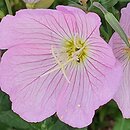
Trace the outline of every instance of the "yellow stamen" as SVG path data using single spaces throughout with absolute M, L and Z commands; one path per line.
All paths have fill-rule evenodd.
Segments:
M 81 51 L 86 47 L 86 43 L 82 48 L 79 48 L 81 49 L 77 51 L 73 54 L 73 58 L 74 57 L 81 53 Z
M 55 51 L 53 46 L 51 46 L 51 51 L 53 56 L 55 60 L 58 65 L 58 66 L 50 70 L 49 70 L 45 73 L 40 76 L 43 77 L 51 73 L 60 69 L 62 72 L 64 76 L 68 83 L 70 83 L 70 82 L 66 74 L 65 66 L 71 62 L 76 61 L 76 64 L 78 61 L 78 63 L 82 60 L 83 56 L 87 54 L 86 49 L 87 49 L 86 47 L 87 45 L 79 39 L 77 34 L 73 37 L 73 41 L 68 42 L 66 43 L 65 41 L 65 46 L 64 46 L 66 50 L 64 50 L 64 53 L 68 54 L 66 56 L 67 60 L 66 62 L 62 61 L 61 62 L 58 58 L 60 57 L 58 55 L 57 57 L 56 51 Z
M 130 57 L 130 48 L 126 48 L 124 49 L 128 56 Z

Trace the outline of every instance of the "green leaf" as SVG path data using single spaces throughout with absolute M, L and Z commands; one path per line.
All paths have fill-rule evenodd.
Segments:
M 105 14 L 105 18 L 107 21 L 116 32 L 117 32 L 127 45 L 129 48 L 130 46 L 130 45 L 128 41 L 128 39 L 124 31 L 117 20 L 112 13 L 109 12 Z
M 11 127 L 23 129 L 31 128 L 31 125 L 25 121 L 23 120 L 16 114 L 11 111 L 3 111 L 5 112 L 0 112 L 0 122 L 7 125 Z
M 0 122 L 0 130 L 10 130 L 8 126 Z
M 113 130 L 130 130 L 130 120 L 119 118 L 118 118 L 114 126 Z
M 3 11 L 1 9 L 0 11 L 0 18 L 3 18 L 5 15 Z
M 49 130 L 69 130 L 68 126 L 62 122 L 58 120 Z
M 0 112 L 3 111 L 11 110 L 10 109 L 10 104 L 11 104 L 9 99 L 8 94 L 7 96 L 4 92 L 0 91 Z
M 120 36 L 122 39 L 123 41 L 124 39 L 124 41 L 129 48 L 130 46 L 130 44 L 128 40 L 127 36 L 124 31 L 120 25 L 118 21 L 114 16 L 114 15 L 106 10 L 100 3 L 96 2 L 94 2 L 93 5 L 100 9 L 104 14 L 106 20 L 111 26 Z
M 116 5 L 119 0 L 100 0 L 99 2 L 104 6 L 107 8 L 114 7 L 112 6 Z
M 55 124 L 48 129 L 47 130 L 87 130 L 87 128 L 83 128 L 77 129 L 79 128 L 74 128 L 64 123 L 59 120 L 55 123 Z M 43 129 L 45 130 L 47 129 Z

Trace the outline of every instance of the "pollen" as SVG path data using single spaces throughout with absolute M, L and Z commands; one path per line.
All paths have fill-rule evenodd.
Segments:
M 86 42 L 83 41 L 85 40 L 83 40 L 76 35 L 77 36 L 75 36 L 71 39 L 65 42 L 64 47 L 65 45 L 65 51 L 67 55 L 67 58 L 68 60 L 74 58 L 76 59 L 72 61 L 75 62 L 73 63 L 79 64 L 83 62 L 86 58 L 86 57 L 88 54 L 88 45 L 87 47 Z
M 57 65 L 58 66 L 48 71 L 39 77 L 44 77 L 44 76 L 49 74 L 60 69 L 61 71 L 68 83 L 70 83 L 69 77 L 68 79 L 65 69 L 65 66 L 69 64 L 71 62 L 76 64 L 80 64 L 81 63 L 85 60 L 87 55 L 88 55 L 88 45 L 86 45 L 86 41 L 84 41 L 80 38 L 79 38 L 77 34 L 75 36 L 68 40 L 65 40 L 65 41 L 62 47 L 60 48 L 56 48 L 56 47 L 52 45 L 51 47 L 51 51 L 52 55 L 54 58 Z

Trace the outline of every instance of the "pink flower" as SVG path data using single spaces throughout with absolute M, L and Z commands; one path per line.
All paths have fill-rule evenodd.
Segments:
M 6 16 L 2 21 L 0 27 L 0 48 L 9 50 L 3 55 L 0 67 L 1 87 L 4 92 L 8 93 L 12 102 L 12 109 L 24 119 L 30 122 L 39 122 L 49 117 L 55 113 L 57 113 L 58 117 L 64 122 L 74 127 L 80 128 L 89 125 L 92 121 L 95 111 L 100 106 L 106 103 L 113 98 L 113 96 L 118 88 L 121 75 L 121 67 L 119 63 L 117 63 L 111 48 L 100 36 L 99 29 L 101 23 L 99 17 L 94 13 L 89 13 L 87 14 L 81 10 L 73 7 L 58 6 L 56 11 L 47 9 L 42 10 L 22 10 L 17 12 L 16 16 Z
M 126 46 L 126 44 L 121 39 L 117 33 L 114 33 L 110 41 L 110 45 L 111 44 L 115 55 L 117 59 L 121 62 L 123 69 L 123 75 L 122 82 L 120 86 L 120 88 L 116 94 L 114 98 L 123 114 L 124 117 L 126 118 L 130 118 L 130 74 L 129 76 L 130 72 L 130 48 Z M 130 38 L 130 2 L 126 8 L 122 9 L 121 14 L 122 14 L 121 16 L 120 23 L 126 34 L 127 34 L 128 38 Z M 130 42 L 130 39 L 129 40 Z
M 36 3 L 40 1 L 41 0 L 22 0 L 26 3 Z

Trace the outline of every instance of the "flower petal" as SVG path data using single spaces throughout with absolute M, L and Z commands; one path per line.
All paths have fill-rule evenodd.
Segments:
M 78 33 L 80 37 L 85 38 L 85 39 L 89 37 L 92 33 L 97 35 L 100 36 L 99 28 L 101 24 L 101 21 L 99 16 L 95 13 L 90 12 L 86 14 L 85 12 L 80 9 L 72 7 L 64 6 L 57 6 L 57 10 L 60 11 L 61 11 L 67 14 L 71 14 L 75 17 L 77 22 L 76 21 L 77 27 L 77 33 Z
M 89 84 L 85 74 L 85 71 L 82 67 L 82 69 L 79 67 L 74 67 L 76 68 L 72 70 L 70 74 L 71 83 L 69 84 L 64 84 L 64 86 L 60 97 L 57 105 L 57 114 L 60 119 L 61 120 L 66 123 L 74 127 L 76 127 L 80 128 L 84 127 L 88 125 L 92 122 L 92 117 L 93 119 L 95 108 L 94 110 L 93 103 L 93 94 L 90 87 L 86 86 Z
M 126 54 L 124 49 L 127 48 L 126 44 L 123 42 L 117 33 L 114 33 L 110 40 L 110 45 L 112 46 L 113 50 L 114 53 L 117 59 L 121 63 L 123 70 L 123 75 L 121 81 L 121 85 L 120 83 L 119 89 L 116 93 L 114 97 L 114 99 L 117 103 L 123 115 L 123 117 L 127 118 L 130 117 L 130 109 L 129 111 L 130 103 L 130 98 L 129 94 L 130 95 L 129 91 L 130 87 L 129 86 L 130 82 L 128 81 L 130 81 L 129 76 L 130 66 L 130 62 L 128 57 L 127 54 Z
M 121 12 L 121 16 L 120 23 L 128 37 L 130 38 L 130 12 L 129 14 L 130 10 L 130 3 L 128 3 L 127 7 L 122 9 Z
M 130 62 L 129 55 L 130 51 L 129 49 L 124 42 L 117 33 L 114 33 L 111 38 L 109 43 L 112 47 L 114 54 L 117 59 L 121 63 L 123 70 L 123 75 L 121 81 L 121 83 L 117 92 L 114 97 L 114 99 L 117 103 L 122 113 L 124 118 L 130 118 L 130 108 L 129 110 L 130 106 L 130 80 L 129 76 L 130 70 Z M 130 23 L 129 25 L 130 17 L 130 2 L 125 9 L 124 7 L 121 11 L 122 16 L 121 14 L 121 16 L 120 23 L 126 34 L 127 34 L 128 38 L 130 38 Z M 127 51 L 128 48 L 128 53 Z
M 121 81 L 122 81 L 120 88 L 117 92 L 114 98 L 114 99 L 117 103 L 122 113 L 124 118 L 130 118 L 130 108 L 129 110 L 130 106 L 130 75 L 129 77 L 130 71 L 130 63 L 129 59 L 126 59 L 124 62 L 124 67 L 123 65 L 124 69 L 124 73 Z
M 102 38 L 96 37 L 92 37 L 88 39 L 89 47 L 90 51 L 88 53 L 88 57 L 86 62 L 87 70 L 92 73 L 90 73 L 90 80 L 91 78 L 92 82 L 96 82 L 91 85 L 94 86 L 96 90 L 95 93 L 99 93 L 97 97 L 99 98 L 97 99 L 96 96 L 95 94 L 95 99 L 96 99 L 99 100 L 95 102 L 96 105 L 96 102 L 98 107 L 98 102 L 100 99 L 100 104 L 103 104 L 111 99 L 117 90 L 119 86 L 120 82 L 119 83 L 122 73 L 122 71 L 121 64 L 117 62 L 115 58 L 111 48 L 110 47 Z M 98 85 L 99 87 L 99 88 L 97 87 Z M 106 94 L 109 93 L 108 95 Z M 118 78 L 115 78 L 116 77 Z M 100 92 L 101 91 L 103 92 Z
M 92 122 L 93 115 L 95 110 L 100 106 L 108 102 L 113 96 L 117 90 L 119 83 L 121 75 L 121 68 L 119 63 L 117 63 L 112 51 L 109 45 L 102 40 L 99 33 L 100 19 L 96 14 L 92 13 L 85 14 L 84 12 L 78 9 L 69 7 L 67 8 L 62 6 L 58 7 L 58 11 L 46 10 L 24 10 L 17 13 L 16 16 L 7 16 L 2 22 L 0 26 L 2 33 L 0 36 L 0 41 L 1 43 L 0 48 L 9 48 L 9 49 L 2 59 L 2 62 L 0 67 L 1 81 L 2 90 L 9 94 L 13 105 L 13 110 L 17 113 L 22 117 L 28 121 L 35 122 L 40 121 L 50 116 L 56 112 L 61 120 L 70 125 L 74 127 L 84 127 L 88 125 Z M 88 47 L 88 51 L 86 56 L 86 60 L 76 66 L 73 62 L 68 64 L 65 69 L 70 83 L 67 82 L 60 69 L 48 75 L 44 76 L 42 75 L 51 70 L 56 66 L 58 66 L 51 52 L 51 45 L 61 46 L 65 39 L 73 38 L 77 34 L 85 40 L 86 46 L 84 47 Z M 7 39 L 4 38 L 8 35 Z M 58 103 L 55 102 L 58 100 Z
M 87 71 L 85 68 L 81 71 L 82 70 L 78 69 L 73 70 L 73 73 L 71 72 L 70 78 L 72 78 L 72 82 L 68 85 L 69 84 L 64 84 L 63 89 L 58 101 L 57 108 L 57 114 L 60 119 L 61 120 L 66 123 L 74 127 L 76 127 L 80 128 L 88 126 L 92 121 L 93 115 L 94 117 L 95 110 L 99 108 L 99 106 L 100 106 L 106 103 L 110 100 L 111 100 L 113 96 L 117 90 L 119 84 L 120 74 L 120 69 L 121 71 L 120 65 L 117 64 L 109 73 L 106 77 L 105 79 L 99 77 L 99 79 L 95 79 L 95 77 L 92 77 L 91 73 L 92 71 L 90 73 L 89 68 Z M 116 74 L 119 73 L 119 75 Z M 74 75 L 76 76 L 71 76 Z M 100 79 L 100 83 L 99 81 Z M 102 86 L 101 84 L 102 82 Z
M 54 10 L 44 9 L 31 10 L 27 9 L 28 10 L 24 10 L 18 11 L 16 15 L 15 16 L 11 16 L 9 15 L 4 18 L 3 19 L 0 25 L 0 34 L 1 32 L 0 39 L 0 48 L 3 49 L 7 49 L 11 47 L 12 46 L 19 44 L 28 43 L 26 44 L 33 43 L 50 44 L 63 43 L 63 41 L 67 39 L 72 38 L 72 33 L 74 32 L 76 23 L 75 22 L 75 17 L 74 19 L 73 15 L 69 14 L 66 16 L 62 12 Z M 6 40 L 5 38 L 6 36 Z
M 109 45 L 102 40 L 103 39 L 96 37 L 98 38 L 91 38 L 88 40 L 90 45 L 89 46 L 89 51 L 85 61 L 82 66 L 77 66 L 70 75 L 70 80 L 72 77 L 72 82 L 68 85 L 69 84 L 64 84 L 62 92 L 59 98 L 59 100 L 57 106 L 57 113 L 59 118 L 64 122 L 74 127 L 82 128 L 90 124 L 94 115 L 95 110 L 99 108 L 102 105 L 106 103 L 112 99 L 119 86 L 120 82 L 119 82 L 121 77 L 122 71 L 120 63 L 116 62 L 115 58 L 113 54 L 112 50 Z
M 60 90 L 62 86 L 62 81 L 60 84 L 60 82 L 63 77 L 63 75 L 60 70 L 55 71 L 50 74 L 45 75 L 43 76 L 45 73 L 52 69 L 56 66 L 58 66 L 53 57 L 51 53 L 50 46 L 32 45 L 33 44 L 25 45 L 23 45 L 25 44 L 14 47 L 13 47 L 6 52 L 2 58 L 2 59 L 0 67 L 0 79 L 1 89 L 5 92 L 9 94 L 12 102 L 12 109 L 24 119 L 30 122 L 36 122 L 41 121 L 52 115 L 56 112 L 56 106 L 55 108 L 58 93 Z
M 130 118 L 130 109 L 129 111 L 130 103 L 130 86 L 129 88 L 130 82 L 129 76 L 130 70 L 130 60 L 128 55 L 126 51 L 124 50 L 128 48 L 129 49 L 126 45 L 121 39 L 117 33 L 114 33 L 110 40 L 110 45 L 112 46 L 113 50 L 114 53 L 116 58 L 118 59 L 121 64 L 123 69 L 123 74 L 119 88 L 114 97 L 114 99 L 117 103 L 122 113 L 124 118 Z
M 67 39 L 71 39 L 75 34 L 77 34 L 85 40 L 92 35 L 90 34 L 100 35 L 99 31 L 100 23 L 101 25 L 99 16 L 94 13 L 90 13 L 86 14 L 82 10 L 70 7 L 68 7 L 71 11 L 70 12 L 72 13 L 66 13 L 66 11 L 62 11 L 64 7 L 65 10 L 67 8 L 66 7 L 62 6 L 58 6 L 57 9 L 59 10 L 45 10 L 47 9 L 41 10 L 40 9 L 34 10 L 28 10 L 30 9 L 18 11 L 16 15 L 15 16 L 11 16 L 9 15 L 4 18 L 3 19 L 0 25 L 0 34 L 1 32 L 0 39 L 0 48 L 3 49 L 7 49 L 14 45 L 26 43 L 37 43 L 46 44 L 63 43 L 63 41 Z M 79 11 L 76 13 L 75 9 Z

